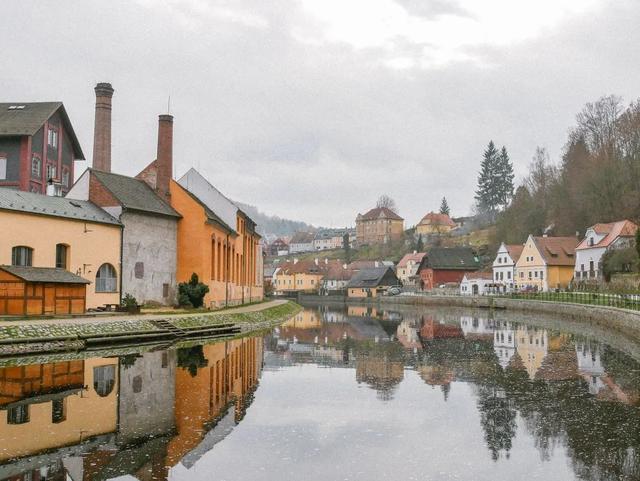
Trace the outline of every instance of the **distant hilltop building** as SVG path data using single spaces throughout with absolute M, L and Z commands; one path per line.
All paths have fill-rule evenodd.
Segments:
M 449 215 L 445 214 L 430 212 L 424 216 L 420 222 L 416 227 L 416 233 L 421 235 L 440 234 L 447 233 L 456 228 L 457 224 L 451 219 Z
M 315 237 L 315 233 L 305 232 L 296 232 L 292 237 L 289 246 L 289 253 L 291 254 L 303 252 L 308 252 L 313 251 L 313 242 Z
M 402 236 L 404 228 L 404 219 L 387 207 L 377 207 L 364 214 L 358 214 L 356 220 L 356 241 L 358 245 L 377 244 L 385 244 L 394 240 L 399 240 Z

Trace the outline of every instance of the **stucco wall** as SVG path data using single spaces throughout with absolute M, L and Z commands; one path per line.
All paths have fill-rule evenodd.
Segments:
M 111 264 L 120 277 L 120 245 L 121 227 L 116 225 L 99 224 L 61 218 L 4 211 L 0 214 L 0 265 L 11 265 L 12 246 L 27 246 L 33 248 L 33 257 L 32 262 L 34 267 L 56 267 L 56 243 L 69 245 L 68 270 L 90 281 L 92 283 L 87 286 L 87 308 L 94 308 L 108 303 L 117 304 L 121 301 L 119 292 L 96 293 L 96 275 L 100 266 L 105 263 Z
M 141 303 L 151 301 L 167 304 L 173 304 L 176 299 L 177 232 L 177 220 L 163 217 L 124 212 L 120 220 L 125 226 L 123 238 L 123 296 L 130 293 Z M 143 269 L 142 277 L 136 276 L 136 263 L 142 263 Z M 163 284 L 168 284 L 168 296 L 164 297 Z

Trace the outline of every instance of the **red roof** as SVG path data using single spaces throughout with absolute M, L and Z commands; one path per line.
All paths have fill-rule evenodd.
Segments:
M 598 247 L 607 247 L 613 243 L 618 237 L 630 237 L 634 236 L 639 226 L 628 220 L 619 221 L 610 223 L 600 223 L 588 228 L 594 230 L 597 234 L 606 236 L 601 241 L 592 245 L 588 245 L 588 239 L 585 237 L 575 249 L 586 249 Z
M 575 250 L 579 241 L 574 237 L 533 237 L 534 242 L 547 265 L 574 266 L 575 262 Z
M 405 254 L 398 264 L 397 267 L 406 267 L 409 261 L 413 261 L 416 264 L 420 264 L 423 258 L 426 254 L 427 253 L 408 253 L 410 254 Z
M 525 245 L 517 244 L 515 245 L 505 245 L 505 247 L 510 256 L 514 263 L 517 262 L 523 250 L 524 246 Z
M 394 220 L 405 220 L 390 209 L 386 207 L 378 207 L 373 209 L 372 209 L 363 215 L 359 215 L 357 220 L 375 220 L 383 218 Z
M 449 215 L 445 214 L 430 212 L 423 217 L 419 224 L 426 225 L 456 227 L 456 223 L 451 219 Z

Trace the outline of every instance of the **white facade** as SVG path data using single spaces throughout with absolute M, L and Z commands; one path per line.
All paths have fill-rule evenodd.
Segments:
M 408 260 L 405 266 L 399 267 L 397 269 L 397 278 L 401 281 L 403 286 L 413 286 L 417 285 L 417 273 L 420 263 L 413 260 Z
M 587 382 L 589 387 L 589 391 L 592 395 L 596 395 L 605 385 L 602 379 L 606 374 L 604 367 L 601 361 L 600 346 L 587 342 L 585 343 L 576 343 L 576 351 L 578 371 Z
M 460 295 L 486 295 L 492 291 L 493 284 L 493 280 L 481 277 L 474 276 L 473 274 L 466 274 L 463 278 L 460 284 Z
M 506 321 L 498 321 L 495 327 L 493 346 L 500 365 L 502 369 L 506 369 L 510 362 L 516 351 L 516 332 L 511 323 Z
M 465 336 L 465 337 L 470 335 L 475 336 L 493 336 L 495 328 L 495 322 L 491 319 L 468 316 L 462 316 L 460 319 L 460 326 Z
M 623 237 L 619 236 L 606 246 L 597 246 L 608 234 L 606 233 L 598 234 L 593 228 L 589 228 L 585 233 L 585 237 L 581 244 L 588 247 L 581 247 L 576 249 L 575 280 L 598 280 L 602 274 L 602 268 L 601 263 L 603 255 L 610 249 L 616 249 L 625 248 L 634 244 L 630 237 Z
M 290 243 L 289 246 L 289 252 L 290 254 L 303 252 L 309 252 L 314 250 L 313 245 L 313 241 L 309 241 L 311 242 L 297 243 Z
M 505 244 L 501 243 L 492 266 L 494 284 L 499 284 L 501 292 L 510 292 L 516 289 L 515 278 L 515 270 L 516 260 L 512 259 Z

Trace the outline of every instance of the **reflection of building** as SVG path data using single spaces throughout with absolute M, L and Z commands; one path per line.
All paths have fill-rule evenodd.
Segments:
M 420 336 L 422 340 L 444 339 L 451 338 L 463 338 L 464 334 L 459 325 L 450 325 L 438 322 L 437 322 L 432 318 L 426 318 L 420 330 Z
M 303 329 L 316 328 L 322 326 L 322 320 L 320 314 L 317 310 L 303 309 L 301 311 L 284 323 L 283 323 L 281 327 L 286 328 L 296 328 Z
M 386 400 L 391 399 L 393 392 L 396 387 L 404 378 L 404 366 L 401 357 L 393 354 L 389 348 L 393 348 L 394 344 L 382 344 L 369 351 L 360 353 L 356 357 L 356 379 L 358 383 L 364 382 L 377 391 L 379 399 Z
M 602 364 L 601 360 L 600 345 L 587 342 L 582 343 L 576 343 L 575 347 L 577 359 L 578 371 L 581 376 L 586 380 L 588 384 L 589 392 L 594 395 L 598 394 L 605 386 L 602 378 L 606 375 L 605 370 Z
M 174 427 L 175 380 L 176 358 L 176 350 L 147 352 L 139 356 L 125 357 L 121 359 L 120 372 L 119 419 L 118 442 L 124 444 L 129 443 L 141 438 L 169 433 Z
M 403 320 L 398 326 L 396 332 L 397 339 L 404 348 L 417 350 L 418 349 L 422 349 L 422 345 L 418 333 L 417 321 L 413 320 Z
M 173 466 L 179 462 L 186 456 L 190 456 L 189 468 L 201 452 L 200 444 L 212 442 L 208 436 L 211 426 L 224 419 L 223 424 L 228 423 L 229 409 L 233 408 L 232 425 L 239 421 L 244 415 L 250 395 L 257 385 L 262 365 L 262 338 L 243 338 L 227 342 L 212 344 L 179 350 L 175 381 L 175 404 L 176 436 L 168 443 L 166 465 Z
M 510 362 L 516 351 L 516 333 L 510 322 L 502 321 L 498 321 L 495 326 L 493 347 L 500 365 L 503 369 L 506 369 Z
M 4 368 L 0 369 L 0 461 L 20 457 L 34 455 L 46 450 L 79 443 L 96 435 L 115 432 L 117 424 L 118 359 L 96 358 L 84 361 L 72 361 Z
M 548 338 L 546 329 L 539 329 L 526 326 L 520 326 L 516 331 L 516 345 L 517 351 L 528 374 L 531 380 L 534 378 L 548 352 Z
M 460 321 L 460 326 L 466 338 L 467 337 L 492 337 L 495 329 L 495 322 L 491 319 L 481 318 L 474 316 L 461 316 Z

